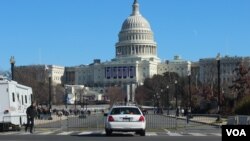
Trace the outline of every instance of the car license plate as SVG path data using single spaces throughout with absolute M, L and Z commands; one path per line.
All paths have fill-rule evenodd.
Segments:
M 130 122 L 130 118 L 123 118 L 123 121 L 126 122 Z

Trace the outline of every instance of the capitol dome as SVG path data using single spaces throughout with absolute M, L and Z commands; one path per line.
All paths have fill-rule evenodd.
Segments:
M 153 33 L 150 26 L 149 22 L 140 14 L 139 8 L 139 4 L 137 0 L 134 0 L 134 2 L 132 8 L 132 14 L 127 18 L 125 20 L 122 25 L 121 31 L 119 33 L 119 40 L 116 44 L 116 58 L 132 58 L 136 57 L 145 58 L 151 59 L 149 58 L 157 58 L 157 46 L 155 41 L 154 40 Z
M 122 31 L 136 28 L 139 28 L 151 30 L 149 22 L 142 16 L 140 15 L 133 15 L 129 16 L 123 23 L 121 31 L 122 29 Z

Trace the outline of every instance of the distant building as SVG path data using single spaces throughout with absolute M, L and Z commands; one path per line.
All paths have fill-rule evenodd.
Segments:
M 190 61 L 182 60 L 180 56 L 176 56 L 175 55 L 174 60 L 168 60 L 158 64 L 158 74 L 162 74 L 166 72 L 175 72 L 180 76 L 182 77 L 187 76 L 190 74 L 191 70 L 191 63 Z
M 64 80 L 64 84 L 75 85 L 73 84 L 77 84 L 81 85 L 78 83 L 76 83 L 75 78 L 77 77 L 75 76 L 76 68 L 74 67 L 65 67 Z
M 235 74 L 234 70 L 238 67 L 240 63 L 243 63 L 248 66 L 250 65 L 250 57 L 236 57 L 238 56 L 232 57 L 227 56 L 220 58 L 220 68 L 221 84 L 231 84 L 232 82 L 235 78 Z M 200 69 L 200 81 L 203 83 L 212 83 L 216 84 L 218 81 L 218 75 L 217 62 L 216 58 L 203 58 L 205 59 L 200 59 L 199 63 Z
M 53 65 L 48 65 L 48 70 L 46 70 L 51 72 L 52 84 L 56 85 L 58 84 L 62 84 L 64 79 L 65 69 L 65 67 Z

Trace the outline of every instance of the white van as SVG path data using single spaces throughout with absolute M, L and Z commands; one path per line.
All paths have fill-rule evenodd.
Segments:
M 32 88 L 19 84 L 15 81 L 8 80 L 0 75 L 0 131 L 11 130 L 19 130 L 22 125 L 26 124 L 27 120 L 26 113 L 26 109 L 31 105 L 32 95 Z

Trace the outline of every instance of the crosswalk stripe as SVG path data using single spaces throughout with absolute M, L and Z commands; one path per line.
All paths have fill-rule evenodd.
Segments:
M 163 130 L 165 131 L 167 135 L 172 136 L 182 136 L 182 135 L 178 133 L 174 133 L 166 129 Z
M 0 134 L 2 135 L 11 135 L 18 134 L 18 132 L 6 132 L 4 133 Z
M 193 136 L 207 136 L 205 134 L 199 133 L 187 133 Z
M 70 132 L 62 132 L 56 135 L 69 135 L 73 133 L 73 131 L 68 131 Z
M 218 136 L 222 136 L 221 133 L 211 133 L 211 135 Z
M 184 136 L 182 134 L 169 132 L 170 133 L 166 133 L 170 136 Z
M 146 132 L 146 136 L 157 136 L 157 133 L 153 132 Z
M 103 135 L 107 133 L 104 131 L 95 131 L 97 132 L 92 132 L 92 134 L 99 134 Z
M 37 133 L 40 135 L 48 135 L 54 133 L 54 132 L 49 131 L 47 132 Z
M 93 133 L 94 132 L 90 132 L 84 131 L 86 132 L 82 132 L 77 135 L 88 135 Z
M 32 133 L 29 132 L 20 132 L 19 135 L 28 135 Z

